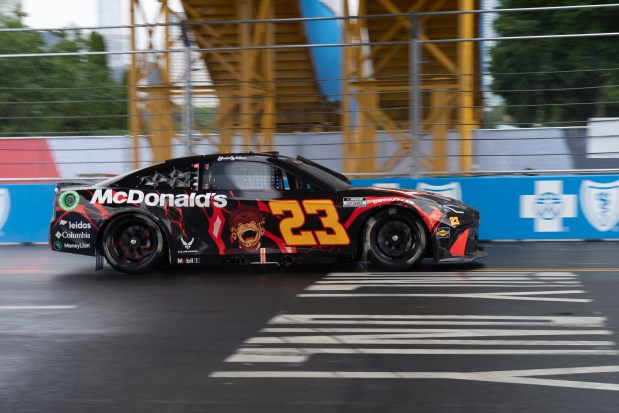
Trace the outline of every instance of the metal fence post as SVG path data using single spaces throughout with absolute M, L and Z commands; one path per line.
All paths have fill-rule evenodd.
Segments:
M 421 122 L 422 110 L 421 106 L 422 100 L 420 83 L 421 65 L 421 49 L 420 36 L 419 17 L 417 13 L 411 13 L 410 17 L 411 27 L 409 43 L 409 118 L 411 138 L 410 141 L 411 163 L 411 177 L 418 177 L 420 173 L 419 147 L 419 143 L 421 131 Z
M 182 37 L 185 48 L 184 52 L 185 60 L 185 79 L 183 95 L 184 95 L 183 125 L 185 140 L 186 155 L 193 155 L 193 142 L 192 138 L 193 132 L 193 116 L 192 93 L 192 68 L 191 45 L 186 21 L 181 21 L 181 27 Z

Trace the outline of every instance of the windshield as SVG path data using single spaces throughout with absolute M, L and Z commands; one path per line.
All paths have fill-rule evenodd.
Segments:
M 334 190 L 351 187 L 351 185 L 349 180 L 343 175 L 324 166 L 314 163 L 314 162 L 302 157 L 298 157 L 297 159 L 285 157 L 279 157 L 272 160 L 274 163 L 278 163 L 284 168 L 294 173 L 298 173 L 303 178 L 309 181 L 315 182 L 319 186 L 326 190 Z

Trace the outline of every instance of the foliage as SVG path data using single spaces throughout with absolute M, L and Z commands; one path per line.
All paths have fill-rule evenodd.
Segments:
M 505 105 L 493 106 L 489 111 L 485 112 L 484 113 L 483 128 L 488 129 L 492 129 L 496 128 L 501 125 L 510 124 L 509 116 L 505 114 Z
M 214 121 L 218 113 L 218 109 L 214 107 L 196 107 L 194 110 L 194 122 L 198 128 L 204 129 L 208 129 Z
M 42 131 L 58 134 L 84 135 L 105 133 L 124 133 L 127 127 L 126 86 L 113 81 L 104 55 L 88 55 L 84 56 L 60 56 L 0 58 L 0 136 L 38 134 Z M 8 31 L 0 34 L 0 54 L 37 54 L 46 53 L 105 52 L 105 43 L 103 37 L 95 32 L 84 35 L 78 31 L 72 32 L 50 32 L 44 33 L 31 31 Z M 0 16 L 0 28 L 25 28 L 22 22 L 23 13 L 16 12 L 15 17 Z
M 491 52 L 492 59 L 493 91 L 504 98 L 507 112 L 520 125 L 559 123 L 564 124 L 580 124 L 591 117 L 619 116 L 619 49 L 617 45 L 618 38 L 613 36 L 601 37 L 557 38 L 527 40 L 500 40 Z M 569 34 L 609 33 L 617 32 L 619 17 L 619 7 L 604 8 L 500 13 L 495 23 L 495 28 L 502 37 L 525 36 L 549 36 Z M 548 2 L 540 0 L 503 0 L 501 8 L 527 8 L 548 6 Z M 616 3 L 611 0 L 566 0 L 561 2 L 561 6 Z

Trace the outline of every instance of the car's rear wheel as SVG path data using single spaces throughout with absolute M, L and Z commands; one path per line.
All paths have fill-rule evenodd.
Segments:
M 428 244 L 427 239 L 427 232 L 424 225 L 419 218 L 412 213 L 400 208 L 390 207 L 371 217 L 367 223 L 365 233 L 365 245 L 364 250 L 368 259 L 377 267 L 384 270 L 401 271 L 413 268 L 425 256 Z
M 110 265 L 117 270 L 126 273 L 141 273 L 151 270 L 160 262 L 164 254 L 164 240 L 161 230 L 153 220 L 145 215 L 132 213 L 119 216 L 113 219 L 106 227 L 103 234 L 102 243 L 103 252 Z

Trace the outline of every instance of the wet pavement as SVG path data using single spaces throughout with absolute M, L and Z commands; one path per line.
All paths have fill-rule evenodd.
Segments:
M 5 412 L 431 412 L 616 412 L 619 404 L 619 299 L 619 242 L 538 242 L 534 243 L 487 243 L 488 256 L 481 262 L 464 266 L 423 264 L 417 271 L 406 273 L 375 272 L 357 264 L 280 270 L 253 268 L 168 269 L 139 277 L 115 273 L 109 266 L 95 273 L 94 258 L 55 253 L 43 246 L 0 246 L 0 411 Z

